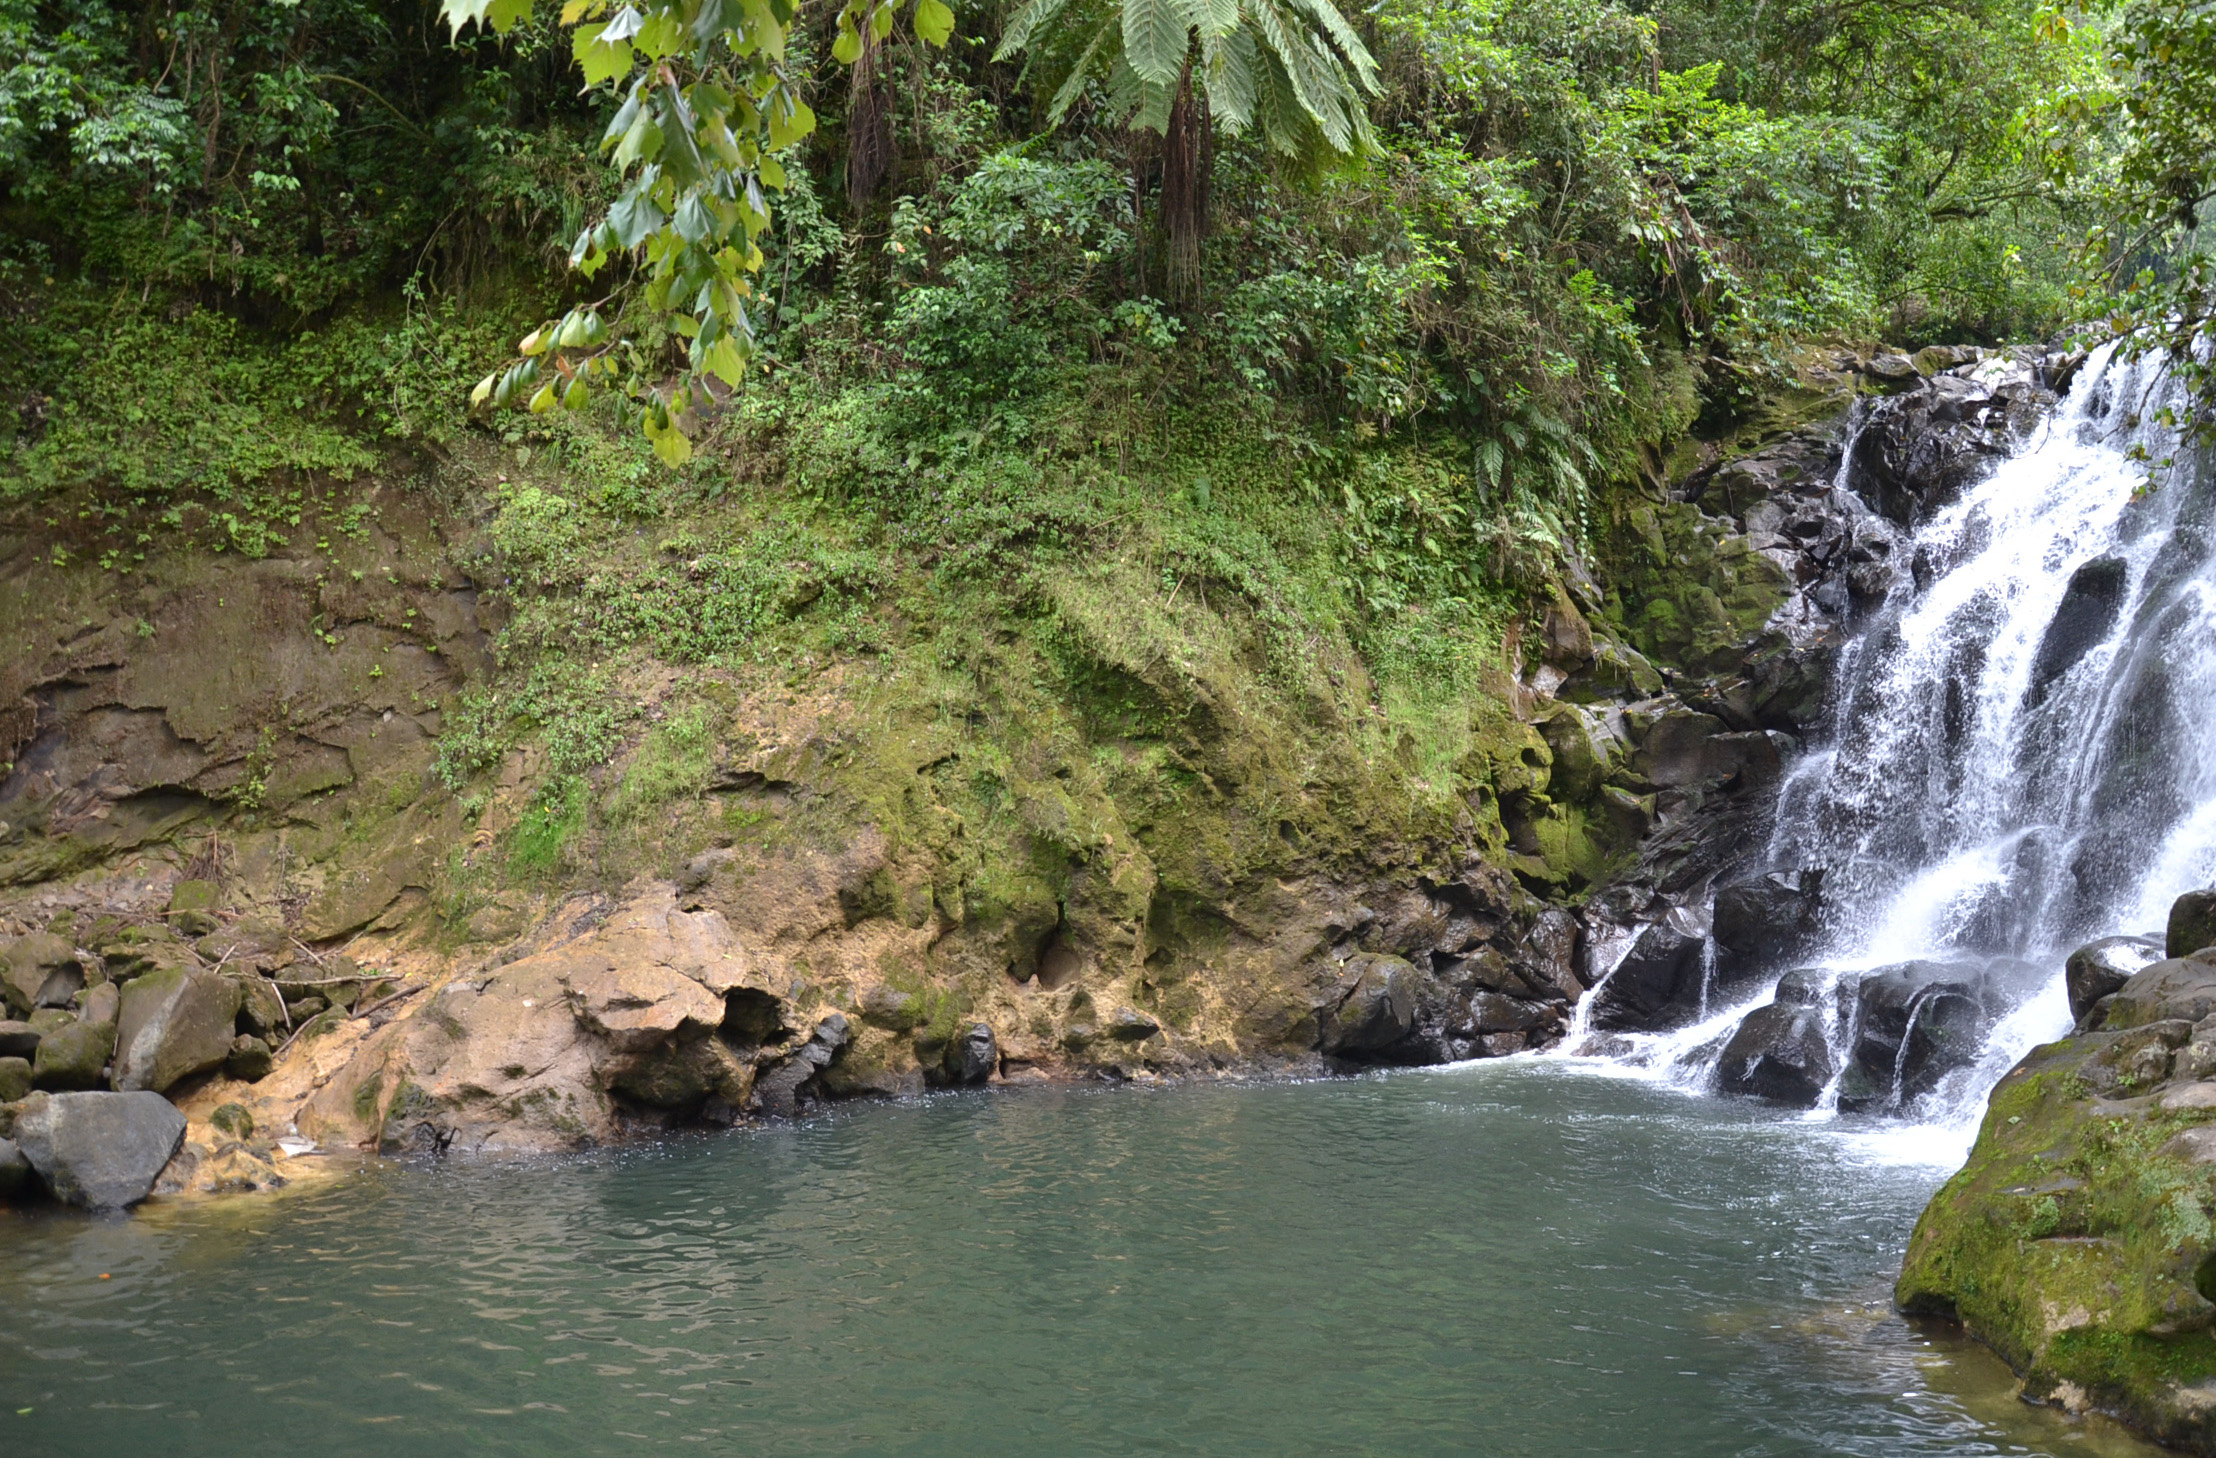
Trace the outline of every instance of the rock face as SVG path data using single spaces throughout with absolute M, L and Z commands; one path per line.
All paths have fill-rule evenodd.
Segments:
M 1726 886 L 1716 891 L 1712 919 L 1716 974 L 1728 986 L 1790 966 L 1811 948 L 1820 930 L 1822 874 L 1810 872 L 1797 876 L 1771 874 L 1754 881 Z
M 55 1197 L 66 1203 L 94 1208 L 123 1208 L 144 1200 L 183 1143 L 187 1121 L 169 1101 L 152 1092 L 32 1094 L 18 1114 L 13 1137 L 23 1154 Z
M 2019 438 L 2033 429 L 2057 397 L 2042 384 L 2036 358 L 2006 354 L 1937 374 L 1875 405 L 1856 441 L 1853 462 L 1860 490 L 1881 513 L 1902 526 L 1909 526 L 1956 496 L 2010 453 Z
M 2075 999 L 2087 1007 L 2078 1032 L 2030 1052 L 1996 1087 L 1968 1163 L 1934 1198 L 1917 1224 L 1896 1292 L 1903 1310 L 1958 1321 L 2017 1368 L 2031 1399 L 2108 1412 L 2164 1443 L 2199 1454 L 2216 1452 L 2216 1196 L 2216 952 L 2202 948 L 2189 957 L 2159 960 L 2132 974 L 2114 994 L 2086 1001 L 2114 970 L 2104 965 L 2097 980 L 2073 974 Z M 2097 943 L 2071 959 L 2092 964 L 2117 948 Z

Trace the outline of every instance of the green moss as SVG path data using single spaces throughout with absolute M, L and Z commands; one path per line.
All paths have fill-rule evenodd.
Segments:
M 565 849 L 582 833 L 586 822 L 588 794 L 585 779 L 575 774 L 556 777 L 541 787 L 508 837 L 508 863 L 512 873 L 523 879 L 536 879 L 551 875 L 562 863 Z

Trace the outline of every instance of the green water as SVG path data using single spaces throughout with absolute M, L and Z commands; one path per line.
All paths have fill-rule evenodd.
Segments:
M 1511 1062 L 1316 1084 L 1000 1092 L 851 1110 L 807 1124 L 529 1165 L 386 1166 L 308 1194 L 228 1201 L 101 1223 L 57 1214 L 0 1216 L 0 1455 L 361 1455 L 900 1454 L 2069 1455 L 2141 1452 L 2122 1438 L 2017 1405 L 1987 1358 L 1927 1343 L 1886 1313 L 1885 1289 L 1915 1214 L 1945 1171 L 1901 1159 L 1899 1141 L 1539 1063 Z

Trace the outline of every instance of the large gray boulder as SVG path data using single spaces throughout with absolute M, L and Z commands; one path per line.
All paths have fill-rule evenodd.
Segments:
M 234 981 L 203 969 L 168 967 L 136 979 L 123 987 L 114 1061 L 114 1083 L 117 1090 L 163 1092 L 185 1077 L 221 1065 L 231 1052 L 241 993 Z
M 125 1208 L 148 1197 L 162 1171 L 183 1144 L 186 1118 L 158 1093 L 142 1092 L 33 1093 L 17 1117 L 13 1138 L 25 1157 L 55 1196 L 66 1203 L 93 1208 Z
M 84 972 L 70 943 L 49 933 L 33 933 L 0 945 L 0 998 L 20 1016 L 40 1007 L 66 1007 L 85 984 Z

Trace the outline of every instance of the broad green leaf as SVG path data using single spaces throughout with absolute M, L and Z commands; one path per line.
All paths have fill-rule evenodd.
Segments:
M 952 36 L 955 20 L 952 10 L 940 0 L 917 0 L 913 23 L 917 36 L 934 47 L 944 47 Z
M 703 352 L 702 366 L 732 387 L 737 387 L 744 379 L 745 361 L 731 334 L 725 334 Z
M 773 99 L 767 109 L 768 140 L 771 150 L 783 150 L 804 138 L 814 131 L 817 119 L 811 109 L 790 92 Z
M 534 414 L 543 414 L 554 408 L 559 401 L 554 386 L 550 381 L 539 389 L 529 403 L 528 410 Z
M 858 60 L 862 49 L 861 37 L 857 29 L 843 19 L 833 46 L 833 58 L 841 64 L 852 65 Z
M 671 8 L 657 8 L 640 27 L 632 43 L 650 59 L 658 60 L 680 52 L 685 46 L 685 28 L 681 17 Z
M 513 29 L 516 24 L 528 18 L 533 7 L 533 0 L 491 0 L 485 16 L 495 32 L 504 35 Z
M 628 41 L 603 42 L 594 28 L 579 28 L 573 39 L 573 54 L 584 76 L 586 87 L 596 86 L 627 74 L 632 66 L 633 50 Z
M 1188 21 L 1178 0 L 1122 0 L 1121 21 L 1124 60 L 1141 81 L 1166 86 L 1177 80 L 1187 55 L 1189 32 Z
M 894 22 L 894 7 L 892 3 L 882 3 L 871 13 L 870 20 L 872 33 L 879 42 L 889 38 Z

